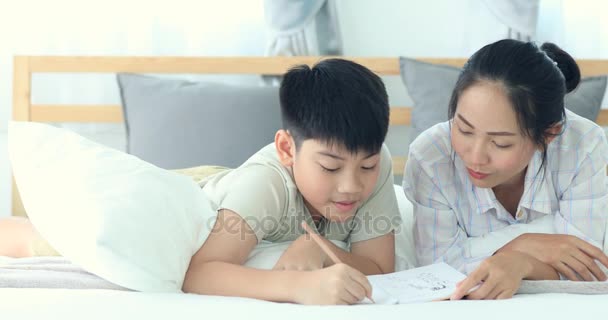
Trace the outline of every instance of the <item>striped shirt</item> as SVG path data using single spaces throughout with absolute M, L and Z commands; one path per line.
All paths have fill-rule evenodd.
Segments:
M 606 174 L 606 165 L 608 161 L 608 145 L 604 131 L 594 123 L 567 110 L 563 133 L 550 143 L 547 150 L 546 171 L 537 175 L 542 161 L 540 151 L 536 151 L 528 165 L 525 177 L 524 192 L 519 202 L 517 213 L 514 218 L 496 198 L 491 188 L 478 188 L 473 185 L 462 161 L 451 149 L 449 122 L 440 123 L 426 131 L 411 144 L 402 187 L 414 207 L 416 253 L 420 266 L 442 261 L 466 273 L 473 271 L 481 261 L 521 234 L 528 233 L 546 233 L 575 235 L 600 248 L 604 247 L 608 210 L 608 180 Z

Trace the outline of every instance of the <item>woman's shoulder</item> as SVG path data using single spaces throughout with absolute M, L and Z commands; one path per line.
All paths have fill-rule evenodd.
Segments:
M 548 145 L 547 154 L 547 164 L 549 169 L 553 172 L 561 172 L 560 176 L 569 176 L 567 173 L 575 174 L 583 163 L 589 159 L 594 162 L 605 162 L 608 158 L 608 143 L 604 129 L 595 123 L 570 111 L 567 111 L 561 134 L 555 138 L 555 140 Z
M 422 173 L 430 179 L 452 179 L 455 173 L 454 160 L 455 156 L 451 146 L 450 130 L 450 126 L 449 122 L 442 122 L 426 130 L 415 139 L 410 146 L 404 174 L 404 185 L 409 181 L 418 181 Z
M 598 148 L 596 147 L 606 145 L 606 135 L 603 128 L 592 121 L 578 115 L 566 109 L 566 119 L 563 125 L 562 132 L 556 139 L 555 143 L 549 145 L 549 148 L 557 148 L 559 152 L 582 153 L 589 153 Z
M 409 158 L 418 159 L 423 159 L 427 162 L 437 162 L 445 159 L 449 160 L 452 156 L 452 151 L 450 137 L 450 127 L 449 120 L 435 125 L 421 133 L 409 146 Z

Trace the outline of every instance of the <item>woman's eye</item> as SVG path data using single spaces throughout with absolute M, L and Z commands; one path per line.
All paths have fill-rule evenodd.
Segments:
M 458 128 L 459 132 L 464 135 L 470 135 L 473 133 L 471 132 L 465 131 L 460 128 Z
M 374 166 L 365 167 L 367 166 L 365 166 L 360 167 L 364 170 L 371 170 L 375 169 L 376 165 L 372 165 Z
M 496 147 L 503 149 L 506 149 L 512 146 L 513 145 L 502 145 L 495 142 L 492 143 L 494 143 Z

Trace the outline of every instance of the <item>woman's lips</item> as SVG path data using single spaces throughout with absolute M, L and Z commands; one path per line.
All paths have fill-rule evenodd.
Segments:
M 468 168 L 467 169 L 469 175 L 475 179 L 480 180 L 482 180 L 488 176 L 488 174 L 477 172 Z

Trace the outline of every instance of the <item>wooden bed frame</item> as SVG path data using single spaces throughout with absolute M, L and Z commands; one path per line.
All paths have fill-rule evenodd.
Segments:
M 144 73 L 223 74 L 238 74 L 279 75 L 284 73 L 292 66 L 298 64 L 313 64 L 326 57 L 143 57 L 59 56 L 15 56 L 14 61 L 13 104 L 13 119 L 19 121 L 97 123 L 119 123 L 123 121 L 121 105 L 52 105 L 31 103 L 31 82 L 32 74 L 39 73 L 116 73 L 121 72 Z M 366 66 L 380 75 L 391 75 L 396 76 L 400 75 L 399 57 L 341 57 L 355 61 Z M 608 60 L 578 60 L 583 76 L 608 74 Z M 411 106 L 391 106 L 390 125 L 409 125 L 411 121 Z M 461 67 L 467 59 L 451 58 L 419 58 L 419 60 L 431 63 Z M 13 194 L 12 201 L 13 215 L 23 215 L 21 201 L 13 180 Z M 394 175 L 402 175 L 405 164 L 405 157 L 395 156 L 393 159 Z M 602 110 L 595 122 L 604 126 L 608 125 L 608 110 Z

